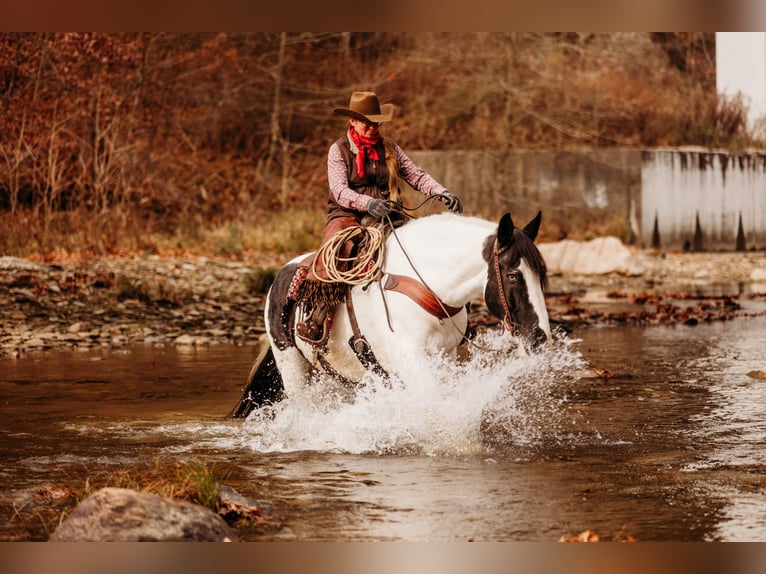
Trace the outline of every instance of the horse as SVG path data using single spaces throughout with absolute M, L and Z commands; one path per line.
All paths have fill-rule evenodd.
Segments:
M 253 410 L 295 395 L 317 373 L 324 373 L 347 386 L 357 385 L 368 371 L 387 377 L 397 377 L 403 367 L 429 353 L 438 352 L 456 360 L 458 346 L 465 340 L 468 326 L 468 304 L 483 298 L 486 307 L 519 342 L 527 353 L 539 351 L 552 337 L 544 296 L 546 281 L 546 264 L 535 243 L 542 216 L 541 211 L 523 228 L 516 228 L 509 212 L 503 214 L 497 223 L 477 217 L 442 212 L 414 219 L 391 232 L 385 240 L 379 278 L 369 283 L 351 287 L 346 296 L 346 303 L 340 303 L 332 313 L 332 325 L 325 343 L 321 345 L 310 344 L 296 336 L 295 327 L 300 318 L 299 305 L 288 297 L 290 286 L 304 255 L 292 259 L 277 274 L 267 294 L 264 311 L 266 331 L 261 355 L 256 359 L 241 399 L 229 415 L 234 418 L 244 418 Z

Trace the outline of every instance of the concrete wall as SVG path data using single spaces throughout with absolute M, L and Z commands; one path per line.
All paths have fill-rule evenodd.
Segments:
M 506 154 L 476 151 L 440 152 L 412 151 L 409 156 L 462 199 L 468 213 L 489 218 L 499 217 L 503 212 L 510 211 L 517 225 L 531 219 L 539 210 L 543 210 L 543 232 L 546 240 L 591 237 L 604 234 L 618 235 L 623 241 L 634 241 L 639 232 L 640 212 L 641 151 L 613 149 L 584 152 L 558 151 L 516 151 Z M 407 193 L 412 202 L 418 199 L 417 193 L 413 191 Z
M 661 248 L 677 250 L 699 247 L 708 250 L 732 250 L 736 248 L 740 214 L 741 214 L 746 249 L 766 249 L 766 155 L 755 153 L 732 154 L 695 149 L 668 149 L 644 150 L 607 149 L 588 151 L 515 151 L 505 154 L 477 151 L 440 152 L 412 151 L 410 157 L 461 198 L 468 213 L 494 219 L 509 210 L 518 225 L 523 225 L 539 210 L 543 211 L 542 240 L 553 241 L 565 238 L 584 239 L 613 234 L 627 243 L 649 248 L 657 231 Z M 406 196 L 410 205 L 421 200 L 411 189 Z
M 701 233 L 701 248 L 707 250 L 731 250 L 736 248 L 740 218 L 746 248 L 766 249 L 766 155 L 757 153 L 731 153 L 699 149 L 646 150 L 643 155 L 641 189 L 642 205 L 641 236 L 649 242 L 656 226 L 664 248 L 695 248 L 695 233 Z

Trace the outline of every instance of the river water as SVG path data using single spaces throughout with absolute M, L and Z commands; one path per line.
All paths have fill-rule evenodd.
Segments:
M 242 421 L 226 418 L 238 399 L 258 348 L 221 346 L 198 348 L 139 346 L 81 352 L 51 352 L 0 361 L 0 494 L 5 522 L 0 538 L 8 540 L 15 527 L 9 509 L 26 492 L 44 485 L 80 485 L 93 476 L 155 461 L 197 461 L 225 472 L 225 483 L 261 505 L 270 526 L 243 533 L 246 540 L 361 541 L 554 541 L 592 529 L 602 540 L 687 541 L 766 541 L 766 383 L 747 374 L 766 368 L 766 315 L 694 326 L 636 327 L 581 327 L 563 337 L 549 353 L 530 358 L 507 352 L 474 351 L 456 368 L 433 358 L 413 366 L 402 384 L 384 385 L 371 378 L 355 398 L 328 394 L 320 380 L 305 396 L 293 398 Z M 503 349 L 507 340 L 485 335 L 480 344 Z

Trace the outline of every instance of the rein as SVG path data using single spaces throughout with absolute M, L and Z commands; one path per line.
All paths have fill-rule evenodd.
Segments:
M 429 311 L 441 321 L 448 317 L 457 330 L 457 326 L 454 322 L 453 316 L 462 309 L 446 305 L 435 293 L 421 275 L 415 266 L 403 245 L 389 216 L 385 217 L 391 229 L 391 233 L 394 237 L 413 271 L 427 292 L 433 297 L 428 300 L 434 307 L 438 306 L 442 316 L 433 311 Z M 415 211 L 427 202 L 438 199 L 438 196 L 430 196 L 414 208 L 405 208 L 398 206 L 401 209 Z M 389 319 L 389 328 L 393 332 L 391 325 Z M 400 280 L 403 277 L 398 276 Z M 387 315 L 388 309 L 386 304 Z
M 416 211 L 425 205 L 433 203 L 434 201 L 438 201 L 439 195 L 427 196 L 424 200 L 414 207 L 407 207 L 400 203 L 395 202 L 391 202 L 394 209 L 400 213 L 412 219 L 417 218 L 413 215 L 406 212 L 414 212 Z M 390 218 L 386 217 L 391 224 Z M 430 213 L 430 205 L 429 207 L 429 215 Z
M 507 250 L 509 246 L 498 249 L 497 239 L 495 239 L 493 250 L 493 261 L 498 287 L 502 295 L 502 302 L 504 309 L 505 315 L 501 326 L 502 332 L 508 331 L 509 334 L 513 335 L 513 326 L 510 316 L 510 307 L 506 297 L 499 264 L 499 256 Z M 443 303 L 429 286 L 420 274 L 414 265 L 406 250 L 402 244 L 390 219 L 386 216 L 388 223 L 391 228 L 391 232 L 414 272 L 426 290 L 432 294 L 436 302 L 440 305 L 445 317 L 461 335 L 466 336 L 463 332 L 456 324 L 452 313 L 445 308 Z M 494 349 L 484 347 L 469 339 L 465 339 L 466 343 L 482 351 L 491 352 L 498 352 Z M 420 205 L 410 210 L 415 211 L 427 202 L 434 200 L 438 196 L 433 196 L 425 199 Z M 393 333 L 393 329 L 389 319 L 389 328 Z M 386 304 L 386 312 L 388 316 L 388 308 Z M 386 303 L 385 295 L 383 299 L 385 305 Z M 399 205 L 398 209 L 403 209 Z M 383 288 L 380 293 L 383 294 Z
M 499 259 L 500 255 L 510 248 L 508 246 L 498 249 L 497 237 L 494 242 L 492 258 L 498 289 L 502 295 L 501 300 L 504 311 L 504 316 L 501 325 L 501 333 L 507 331 L 509 335 L 513 335 L 514 328 L 511 319 L 511 315 L 510 306 L 505 293 Z M 444 308 L 444 305 L 428 285 L 415 267 L 409 255 L 402 244 L 389 218 L 388 223 L 391 227 L 391 232 L 416 275 L 426 290 L 432 294 L 437 302 L 441 306 L 447 320 L 449 320 L 455 329 L 464 336 L 463 332 L 457 325 L 452 314 Z M 466 343 L 484 352 L 498 352 L 496 349 L 488 348 L 481 345 L 470 339 L 465 339 Z M 435 196 L 428 198 L 412 211 L 417 209 L 430 200 L 434 199 Z M 389 320 L 389 329 L 393 330 Z M 386 304 L 386 311 L 388 315 L 388 309 Z M 384 305 L 386 301 L 383 297 Z

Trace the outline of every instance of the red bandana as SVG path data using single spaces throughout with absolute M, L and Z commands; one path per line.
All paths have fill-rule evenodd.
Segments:
M 364 177 L 364 170 L 365 154 L 369 156 L 372 160 L 379 160 L 379 156 L 378 152 L 374 146 L 380 141 L 380 134 L 370 138 L 360 135 L 352 126 L 349 130 L 349 136 L 352 142 L 357 146 L 358 150 L 356 157 L 357 167 L 357 171 L 360 177 Z

